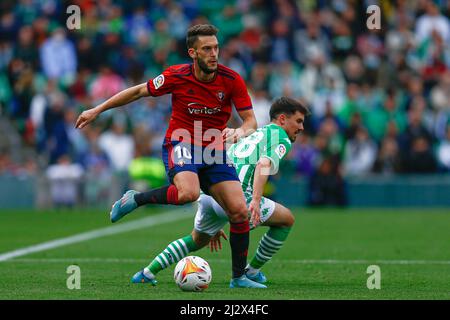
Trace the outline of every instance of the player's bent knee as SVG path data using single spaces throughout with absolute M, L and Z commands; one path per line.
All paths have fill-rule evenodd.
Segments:
M 248 210 L 246 206 L 245 205 L 243 206 L 236 206 L 235 208 L 231 208 L 228 212 L 229 220 L 234 223 L 243 222 L 247 220 L 248 220 Z
M 295 222 L 295 218 L 290 209 L 284 208 L 283 212 L 281 225 L 284 227 L 291 227 L 293 226 Z
M 206 234 L 200 233 L 194 230 L 191 234 L 193 239 L 197 247 L 196 251 L 206 246 L 209 242 L 211 238 L 212 237 Z
M 286 216 L 286 227 L 291 227 L 293 226 L 295 222 L 295 218 L 291 211 L 288 208 L 288 214 Z
M 184 204 L 189 203 L 196 201 L 199 197 L 200 195 L 199 191 L 193 190 L 183 190 L 178 192 L 178 201 L 180 204 Z

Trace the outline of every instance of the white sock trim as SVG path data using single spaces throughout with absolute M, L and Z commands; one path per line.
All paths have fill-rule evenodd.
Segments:
M 250 275 L 256 275 L 259 271 L 261 269 L 257 269 L 253 268 L 249 263 L 246 268 L 247 269 L 248 269 L 247 273 Z
M 150 279 L 154 279 L 155 278 L 154 274 L 150 271 L 148 267 L 147 267 L 143 269 L 143 272 L 146 277 Z

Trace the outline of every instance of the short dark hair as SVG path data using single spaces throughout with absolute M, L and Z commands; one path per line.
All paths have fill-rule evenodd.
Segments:
M 193 48 L 195 43 L 198 39 L 199 36 L 216 36 L 219 30 L 214 26 L 209 24 L 199 24 L 193 26 L 188 29 L 186 40 L 186 44 L 188 49 Z
M 275 100 L 272 104 L 270 110 L 270 120 L 274 120 L 281 114 L 285 114 L 289 116 L 294 115 L 297 111 L 301 113 L 305 116 L 309 116 L 311 113 L 310 111 L 304 102 L 287 97 L 282 97 Z

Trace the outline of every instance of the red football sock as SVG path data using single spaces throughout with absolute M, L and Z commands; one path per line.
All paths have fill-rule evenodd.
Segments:
M 178 205 L 178 190 L 175 185 L 169 185 L 163 187 L 146 192 L 143 192 L 135 195 L 134 198 L 139 207 L 146 204 L 169 204 Z
M 247 258 L 249 243 L 249 221 L 248 220 L 238 223 L 230 223 L 230 244 L 232 252 L 232 268 L 233 278 L 238 278 L 244 274 L 247 262 Z

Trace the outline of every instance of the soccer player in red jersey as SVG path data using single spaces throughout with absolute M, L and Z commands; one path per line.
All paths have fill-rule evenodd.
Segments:
M 138 207 L 147 204 L 169 204 L 180 205 L 198 200 L 201 190 L 206 194 L 211 195 L 222 207 L 229 216 L 230 224 L 230 243 L 232 254 L 233 287 L 265 288 L 265 286 L 246 278 L 245 271 L 249 240 L 249 223 L 245 198 L 235 168 L 227 158 L 224 143 L 233 143 L 256 130 L 257 124 L 252 108 L 252 104 L 244 82 L 238 73 L 218 63 L 219 46 L 216 35 L 218 31 L 213 25 L 196 25 L 188 29 L 186 41 L 189 55 L 194 63 L 172 66 L 166 69 L 162 74 L 147 82 L 127 89 L 120 92 L 94 108 L 82 112 L 76 123 L 76 128 L 82 128 L 94 120 L 103 111 L 124 105 L 143 97 L 172 94 L 172 113 L 162 150 L 163 159 L 170 184 L 160 188 L 141 193 L 131 190 L 127 191 L 113 206 L 111 212 L 111 221 L 115 222 Z M 240 128 L 234 129 L 226 127 L 232 111 L 232 102 L 243 122 Z M 185 244 L 189 248 L 195 246 L 193 239 Z M 147 274 L 150 283 L 152 274 Z

